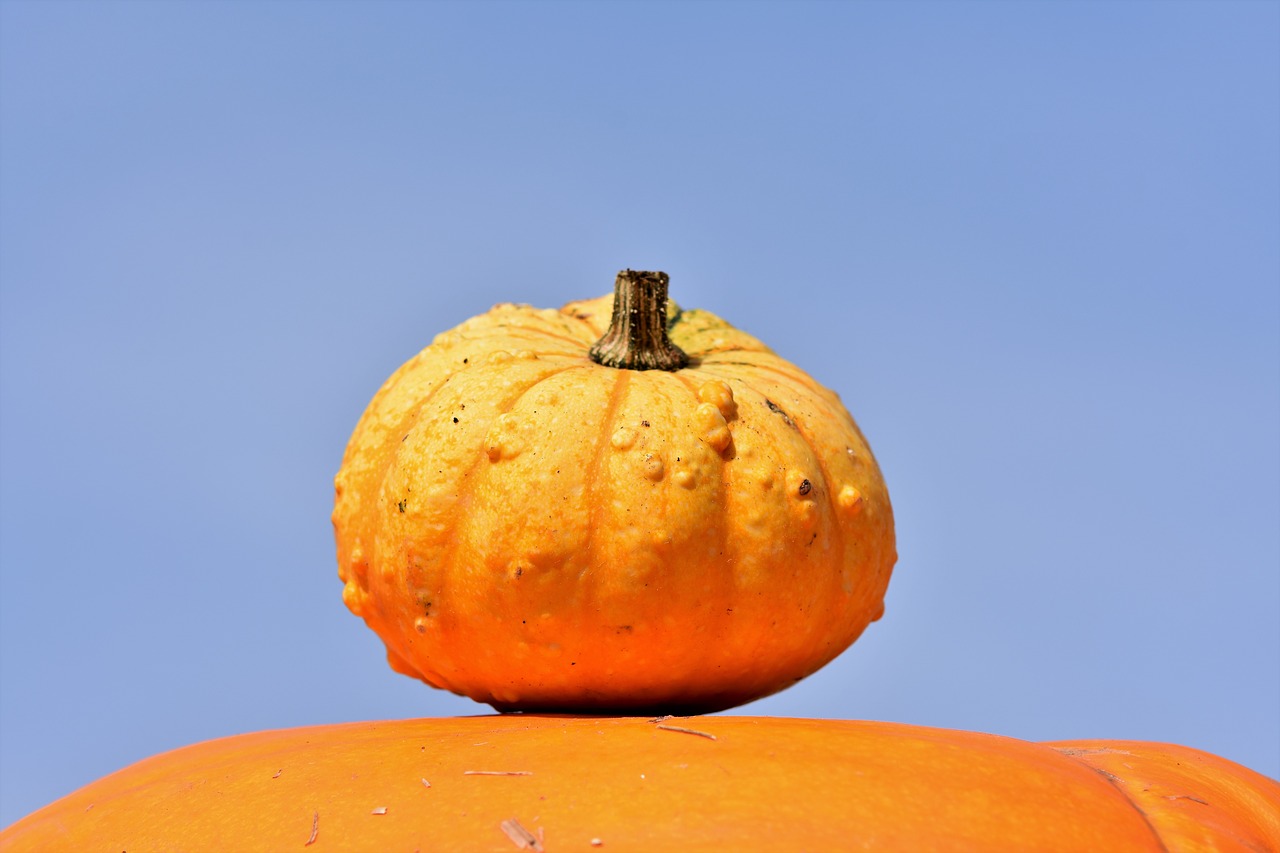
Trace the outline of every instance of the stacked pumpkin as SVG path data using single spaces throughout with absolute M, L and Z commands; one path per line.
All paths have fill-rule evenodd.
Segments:
M 733 717 L 671 717 L 723 709 L 781 690 L 829 662 L 879 616 L 896 553 L 889 497 L 871 450 L 838 398 L 755 339 L 707 312 L 669 306 L 665 273 L 620 272 L 613 295 L 549 310 L 504 304 L 441 335 L 385 382 L 358 423 L 336 480 L 335 529 L 344 600 L 383 639 L 393 669 L 517 715 L 315 727 L 221 739 L 152 758 L 105 778 L 31 815 L 0 834 L 0 850 L 557 850 L 850 849 L 1131 850 L 1280 850 L 1280 784 L 1236 764 L 1184 747 L 1130 742 L 1035 744 L 987 735 L 879 723 Z

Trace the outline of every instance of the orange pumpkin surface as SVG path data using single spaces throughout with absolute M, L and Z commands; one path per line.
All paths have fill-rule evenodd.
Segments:
M 664 719 L 491 716 L 339 725 L 259 733 L 210 741 L 144 760 L 39 810 L 0 833 L 0 851 L 309 851 L 590 851 L 867 851 L 1280 851 L 1280 784 L 1236 764 L 1186 747 L 1130 742 L 1038 744 L 990 735 L 872 722 L 736 717 Z
M 333 517 L 345 603 L 384 640 L 393 669 L 505 710 L 715 710 L 790 686 L 837 656 L 883 611 L 883 599 L 896 556 L 891 508 L 880 470 L 862 435 L 838 397 L 755 339 L 705 311 L 667 309 L 665 274 L 622 272 L 615 295 L 546 310 L 504 304 L 443 334 L 387 380 L 358 422 L 338 474 Z

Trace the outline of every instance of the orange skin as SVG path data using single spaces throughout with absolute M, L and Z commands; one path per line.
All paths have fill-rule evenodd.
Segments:
M 1280 850 L 1280 790 L 1272 780 L 1250 773 L 1241 773 L 1240 766 L 1211 754 L 1179 746 L 1132 741 L 1089 742 L 1072 741 L 1047 744 L 1085 763 L 1119 785 L 1159 831 L 1168 850 Z
M 990 735 L 872 722 L 736 717 L 648 719 L 490 716 L 338 725 L 265 732 L 206 742 L 148 759 L 102 779 L 28 816 L 0 833 L 0 851 L 281 851 L 514 851 L 513 833 L 548 851 L 928 851 L 1280 851 L 1280 784 L 1243 767 L 1197 750 L 1151 743 L 1101 742 L 1043 745 Z
M 609 326 L 612 296 L 550 310 L 504 304 L 445 333 L 391 376 L 369 405 L 352 436 L 337 478 L 334 520 L 344 602 L 384 640 L 393 669 L 504 710 L 704 712 L 728 707 L 783 689 L 835 658 L 879 615 L 896 555 L 891 505 L 878 465 L 856 425 L 837 397 L 753 338 L 704 311 L 670 311 L 670 336 L 693 360 L 677 371 L 612 369 L 591 362 L 587 351 Z

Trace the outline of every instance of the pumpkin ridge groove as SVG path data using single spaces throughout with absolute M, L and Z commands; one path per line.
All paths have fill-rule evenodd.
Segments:
M 863 445 L 863 450 L 874 460 L 874 455 L 867 440 L 860 427 L 853 419 L 836 394 L 807 374 L 792 374 L 774 365 L 747 363 L 743 366 L 754 367 L 766 372 L 771 372 L 783 377 L 789 377 L 798 383 L 805 393 L 810 394 L 826 408 L 827 412 L 839 419 L 858 436 Z
M 571 349 L 556 352 L 560 355 L 574 355 L 581 347 L 584 342 L 580 339 L 559 335 L 547 330 L 529 326 L 523 326 L 518 328 L 506 327 L 496 327 L 491 330 L 483 330 L 478 334 L 459 333 L 459 341 L 470 343 L 483 343 L 491 341 L 500 341 L 546 339 L 557 341 L 570 345 Z
M 503 404 L 500 411 L 495 414 L 494 418 L 510 412 L 519 401 L 530 391 L 542 383 L 572 370 L 593 367 L 590 363 L 576 363 L 567 365 L 551 371 L 525 386 L 515 391 Z M 439 573 L 440 577 L 439 597 L 444 601 L 448 600 L 452 580 L 457 574 L 457 561 L 466 549 L 456 548 L 448 550 L 449 556 Z M 456 485 L 459 502 L 470 495 L 473 482 L 473 474 L 488 457 L 482 452 L 477 452 L 470 464 L 457 480 Z M 449 670 L 456 672 L 458 668 L 452 659 L 452 655 L 444 653 Z M 391 467 L 389 463 L 378 483 L 383 483 Z M 390 455 L 397 460 L 402 450 Z M 454 676 L 445 676 L 451 684 Z M 443 667 L 436 671 L 442 672 Z
M 1164 838 L 1151 821 L 1147 813 L 1128 793 L 1117 777 L 1103 769 L 1095 766 L 1059 749 L 1055 749 L 1059 754 L 1073 762 L 1084 766 L 1106 780 L 1123 800 L 1140 816 L 1143 822 L 1149 830 L 1163 853 L 1172 853 L 1166 844 Z
M 838 552 L 836 556 L 836 565 L 840 567 L 842 575 L 846 572 L 845 562 L 847 553 L 844 531 L 841 526 L 839 508 L 837 504 L 837 488 L 824 454 L 820 453 L 815 441 L 802 417 L 795 421 L 796 430 L 812 455 L 817 464 L 823 480 L 825 493 L 824 499 L 827 505 L 831 526 L 831 535 L 835 542 Z
M 567 309 L 571 306 L 567 305 L 559 309 L 559 317 L 565 328 L 572 335 L 577 335 L 580 330 L 582 334 L 581 342 L 591 345 L 597 340 L 607 327 L 597 330 L 589 320 Z M 578 324 L 578 331 L 571 328 L 570 323 Z M 581 303 L 569 303 L 572 305 Z
M 718 514 L 722 519 L 727 511 L 730 482 L 729 465 L 721 452 L 714 453 L 720 469 L 720 504 Z M 688 369 L 671 374 L 685 385 L 693 396 L 695 407 L 699 399 L 699 383 L 695 382 L 693 377 L 699 373 L 696 369 Z M 729 525 L 721 522 L 718 526 L 718 538 L 717 547 L 719 555 L 723 559 L 728 552 Z M 730 579 L 731 586 L 734 579 L 730 568 Z
M 724 346 L 705 349 L 697 349 L 690 353 L 691 357 L 696 357 L 700 361 L 709 356 L 713 356 L 728 353 L 744 352 L 751 353 L 759 352 L 771 355 L 776 355 L 767 346 L 761 343 L 759 349 L 753 349 L 738 343 L 732 343 Z M 720 363 L 731 364 L 734 362 L 721 362 Z
M 712 360 L 710 364 L 703 364 L 704 367 L 712 368 L 720 366 L 734 366 L 752 368 L 770 372 L 806 385 L 810 391 L 818 384 L 806 373 L 799 371 L 788 371 L 775 364 L 767 364 L 754 361 L 738 361 Z M 760 352 L 769 356 L 774 360 L 778 359 L 775 353 L 746 350 L 739 348 L 738 352 Z
M 407 409 L 405 415 L 397 422 L 395 429 L 387 431 L 389 435 L 405 434 L 406 428 L 411 429 L 413 423 L 417 421 L 423 408 L 441 391 L 462 373 L 452 372 L 420 398 L 419 398 Z M 399 456 L 399 451 L 387 455 L 386 463 L 377 471 L 374 481 L 379 484 L 383 483 Z M 543 381 L 567 370 L 582 366 L 576 362 L 538 379 L 530 388 Z M 563 357 L 572 358 L 572 355 L 565 353 L 549 353 L 551 357 Z
M 419 416 L 420 410 L 436 396 L 442 389 L 453 381 L 459 374 L 451 372 L 431 388 L 427 393 L 407 407 L 403 415 L 396 423 L 394 429 L 386 431 L 390 435 L 402 434 L 408 425 L 411 429 L 411 425 Z M 376 472 L 375 482 L 380 483 L 385 479 L 396 454 L 387 454 L 386 464 L 380 467 Z M 382 391 L 379 396 L 383 399 L 391 387 L 389 383 Z
M 510 412 L 523 396 L 540 384 L 571 370 L 591 366 L 585 364 L 576 363 L 563 366 L 540 377 L 528 385 L 515 391 L 503 404 L 494 418 Z M 478 453 L 458 480 L 457 484 L 460 498 L 470 486 L 471 476 L 485 457 Z M 388 462 L 378 482 L 382 483 L 403 451 L 399 450 L 389 456 Z M 419 411 L 430 399 L 433 395 L 429 395 L 413 408 L 415 418 Z M 460 374 L 450 374 L 450 379 Z M 441 389 L 449 380 L 440 385 Z
M 847 548 L 844 532 L 841 525 L 839 508 L 836 502 L 837 497 L 835 483 L 824 455 L 819 452 L 819 448 L 809 428 L 808 418 L 793 411 L 789 417 L 797 434 L 803 443 L 817 467 L 823 482 L 824 497 L 830 521 L 832 537 L 838 550 L 835 563 L 844 571 Z M 770 398 L 762 391 L 754 387 L 749 380 L 743 380 L 744 389 L 768 403 Z
M 418 419 L 421 409 L 428 403 L 459 374 L 450 372 L 445 378 L 433 387 L 421 398 L 408 407 L 405 413 L 397 422 L 394 430 L 388 430 L 389 435 L 403 434 Z M 386 458 L 374 470 L 365 475 L 379 492 L 401 451 L 398 447 L 396 452 L 386 454 Z M 381 556 L 378 547 L 377 536 L 366 545 L 370 567 L 380 563 Z M 377 500 L 370 501 L 365 497 L 359 510 L 359 517 L 364 517 L 376 511 Z M 340 579 L 346 582 L 345 565 L 340 565 Z M 365 489 L 357 489 L 356 493 L 365 493 Z M 364 524 L 360 522 L 359 527 L 364 528 Z M 348 487 L 347 493 L 354 491 Z M 355 521 L 352 517 L 347 523 Z M 391 388 L 389 384 L 383 390 Z
M 835 401 L 829 400 L 825 394 L 815 392 L 827 390 L 810 377 L 791 373 L 771 366 L 746 362 L 734 363 L 742 367 L 747 367 L 774 374 L 791 382 L 795 388 L 821 404 L 825 414 L 848 424 L 851 419 Z M 724 374 L 714 371 L 715 364 L 703 366 L 699 370 L 728 382 L 729 377 Z M 859 429 L 856 429 L 857 434 L 866 442 Z M 740 379 L 749 387 L 751 383 Z
M 586 480 L 584 495 L 589 511 L 587 536 L 584 550 L 587 556 L 586 567 L 582 570 L 584 574 L 593 570 L 597 564 L 594 550 L 596 545 L 601 503 L 598 492 L 601 470 L 609 441 L 614 429 L 613 423 L 630 383 L 630 370 L 616 370 L 617 378 L 610 392 L 605 412 L 601 420 L 594 453 Z M 596 367 L 594 363 L 589 362 L 587 366 Z

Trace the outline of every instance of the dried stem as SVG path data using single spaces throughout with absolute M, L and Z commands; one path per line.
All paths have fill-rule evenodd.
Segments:
M 610 328 L 590 350 L 590 357 L 595 362 L 608 367 L 637 370 L 657 369 L 671 371 L 686 367 L 689 361 L 687 354 L 669 340 L 666 321 L 667 296 L 669 277 L 663 272 L 635 271 L 628 269 L 618 273 L 615 285 L 615 295 Z

